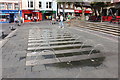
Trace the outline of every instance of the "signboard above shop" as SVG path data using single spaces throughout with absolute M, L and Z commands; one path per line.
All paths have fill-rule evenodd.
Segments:
M 0 13 L 19 13 L 19 10 L 1 10 Z M 21 11 L 20 10 L 20 12 L 21 12 Z
M 73 13 L 75 11 L 73 10 L 66 9 L 64 10 L 65 12 L 69 12 Z M 63 10 L 64 9 L 59 9 L 60 12 L 63 12 Z
M 56 11 L 47 11 L 43 10 L 42 13 L 56 13 Z
M 82 10 L 74 10 L 75 13 L 82 13 Z M 92 13 L 92 11 L 88 10 L 86 10 L 85 13 Z
M 40 12 L 38 11 L 32 11 L 35 12 Z
M 0 15 L 10 15 L 8 13 L 4 14 L 1 14 L 0 12 Z

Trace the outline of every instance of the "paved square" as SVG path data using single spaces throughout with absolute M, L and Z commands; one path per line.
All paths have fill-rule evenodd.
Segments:
M 39 23 L 34 24 L 34 23 L 29 24 L 27 23 L 20 27 L 16 33 L 15 32 L 16 36 L 12 37 L 4 46 L 2 49 L 3 51 L 2 59 L 3 65 L 3 77 L 6 78 L 117 78 L 118 76 L 118 47 L 117 45 L 118 43 L 111 40 L 94 35 L 90 33 L 84 32 L 88 30 L 86 30 L 80 31 L 81 28 L 71 27 L 60 28 L 59 29 L 57 25 L 50 25 L 48 21 Z

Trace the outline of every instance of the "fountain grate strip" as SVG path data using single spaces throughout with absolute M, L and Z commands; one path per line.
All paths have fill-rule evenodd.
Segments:
M 26 61 L 26 66 L 40 65 L 40 64 L 53 64 L 54 63 L 68 62 L 68 61 L 78 61 L 78 60 L 86 60 L 86 59 L 91 59 L 91 58 L 98 58 L 98 57 L 103 57 L 104 55 L 101 55 L 102 53 L 99 53 L 99 54 L 91 54 L 89 57 L 88 55 L 77 55 L 77 56 L 70 56 L 70 57 L 60 57 L 59 60 L 57 58 L 52 58 L 52 59 L 44 59 L 44 60 L 30 60 L 30 61 Z M 60 61 L 59 61 L 60 60 Z
M 51 46 L 44 46 L 40 47 L 42 46 L 38 47 L 40 46 L 36 47 L 28 47 L 27 51 L 28 49 L 28 51 L 35 50 L 39 50 L 52 49 L 57 50 L 62 49 L 60 50 L 65 49 L 71 49 L 72 47 L 72 49 L 76 48 L 80 48 L 81 46 L 81 44 L 74 44 L 72 45 L 63 45 Z M 82 48 L 91 47 L 93 46 L 84 45 L 83 47 L 82 45 Z
M 83 48 L 85 49 L 80 50 L 82 49 L 75 49 L 63 50 L 58 50 L 54 52 L 57 54 L 64 54 L 62 53 L 66 54 L 69 53 L 73 53 L 77 52 L 88 51 L 92 49 L 90 48 Z M 31 53 L 27 53 L 27 56 L 33 56 L 46 55 L 50 55 L 54 54 L 48 51 L 49 52 L 40 52 L 42 51 L 38 52 L 35 54 Z M 76 54 L 77 54 L 78 53 L 76 53 Z

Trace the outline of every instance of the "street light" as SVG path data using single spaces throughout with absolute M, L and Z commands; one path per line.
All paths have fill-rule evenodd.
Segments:
M 18 19 L 19 21 L 18 26 L 21 26 L 21 22 L 20 15 L 20 0 L 18 0 Z
M 56 14 L 54 12 L 54 4 L 55 0 L 52 0 L 52 17 L 56 17 Z M 56 11 L 56 10 L 55 9 L 55 11 Z
M 53 1 L 55 0 L 52 0 L 52 17 L 54 13 L 53 12 Z

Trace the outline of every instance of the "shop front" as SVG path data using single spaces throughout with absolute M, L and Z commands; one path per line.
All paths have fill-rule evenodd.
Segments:
M 65 18 L 66 16 L 67 18 L 68 12 L 69 14 L 74 16 L 74 10 L 70 9 L 66 9 L 64 10 L 65 14 Z M 63 14 L 63 9 L 59 9 L 60 14 Z
M 38 11 L 32 10 L 22 10 L 22 16 L 24 20 L 24 22 L 28 22 L 41 21 L 42 19 L 42 13 Z
M 119 8 L 116 7 L 108 9 L 108 11 L 103 12 L 102 20 L 105 21 L 111 21 L 111 19 L 115 18 L 113 17 L 117 18 L 120 18 L 120 6 Z M 108 13 L 107 14 L 107 12 L 108 12 Z
M 55 18 L 56 16 L 56 11 L 52 11 L 45 10 L 41 11 L 42 12 L 42 16 L 43 20 L 51 20 L 53 15 L 54 15 Z
M 18 16 L 20 12 L 20 17 L 22 17 L 22 11 L 16 10 L 0 10 L 0 23 L 10 23 L 14 22 L 16 17 L 18 17 Z
M 82 12 L 82 10 L 74 10 L 75 16 L 81 16 Z M 85 10 L 85 12 L 84 12 L 86 16 L 92 14 L 92 10 Z

